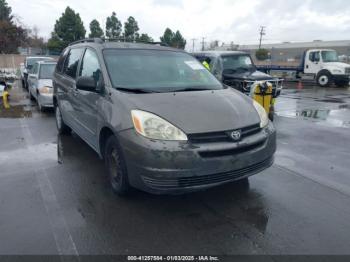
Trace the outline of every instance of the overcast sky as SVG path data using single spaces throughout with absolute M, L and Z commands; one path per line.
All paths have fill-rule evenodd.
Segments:
M 350 0 L 344 0 L 220 0 L 78 0 L 7 0 L 13 11 L 20 18 L 22 23 L 30 27 L 35 25 L 40 29 L 39 34 L 48 39 L 54 26 L 55 22 L 62 13 L 67 5 L 79 13 L 87 30 L 91 20 L 96 18 L 104 28 L 106 19 L 113 11 L 117 12 L 117 17 L 124 22 L 128 16 L 134 16 L 139 23 L 140 33 L 147 33 L 157 40 L 163 33 L 166 27 L 170 27 L 173 31 L 179 29 L 189 44 L 191 38 L 197 38 L 198 48 L 200 39 L 203 35 L 208 42 L 217 39 L 227 43 L 233 42 L 240 44 L 258 44 L 259 28 L 262 25 L 266 26 L 265 44 L 286 41 L 339 40 L 348 40 L 350 36 Z

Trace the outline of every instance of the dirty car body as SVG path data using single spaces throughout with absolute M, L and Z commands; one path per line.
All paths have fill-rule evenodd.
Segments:
M 54 76 L 54 102 L 56 109 L 56 119 L 59 130 L 65 125 L 74 131 L 94 149 L 103 159 L 110 159 L 108 148 L 111 136 L 116 140 L 118 157 L 116 163 L 130 186 L 152 193 L 179 193 L 202 189 L 248 177 L 265 169 L 273 163 L 273 157 L 276 147 L 276 133 L 273 125 L 253 100 L 239 92 L 220 83 L 195 59 L 184 51 L 156 45 L 131 43 L 86 41 L 69 46 L 60 57 Z M 87 76 L 94 78 L 95 88 L 80 87 L 90 85 Z M 108 174 L 114 174 L 113 165 L 106 161 Z

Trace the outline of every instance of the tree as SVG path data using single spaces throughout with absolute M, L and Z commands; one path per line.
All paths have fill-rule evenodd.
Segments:
M 11 15 L 12 11 L 12 8 L 8 6 L 7 2 L 4 0 L 0 0 L 0 21 L 7 21 L 11 23 L 13 18 L 13 15 Z
M 165 43 L 170 46 L 173 47 L 181 49 L 184 49 L 186 44 L 186 41 L 178 30 L 174 33 L 171 29 L 167 28 L 166 29 L 162 37 L 160 37 L 161 42 Z
M 154 42 L 153 38 L 149 36 L 147 35 L 149 34 L 142 33 L 141 36 L 136 40 L 143 42 Z
M 178 48 L 180 49 L 184 49 L 186 45 L 186 41 L 183 37 L 179 31 L 176 31 L 176 32 L 172 41 L 172 47 Z
M 139 38 L 139 34 L 138 33 L 139 29 L 138 24 L 134 17 L 130 16 L 124 24 L 124 36 L 126 41 L 134 41 L 138 39 Z
M 219 45 L 219 40 L 213 40 L 215 41 L 211 41 L 209 45 L 210 50 L 215 50 Z
M 39 37 L 39 30 L 37 26 L 32 26 L 34 27 L 30 30 L 28 30 L 29 35 L 28 38 L 27 42 L 28 46 L 37 48 L 44 49 L 45 47 L 44 41 L 43 37 Z
M 264 49 L 259 49 L 257 50 L 255 55 L 257 59 L 261 61 L 264 60 L 268 59 L 268 50 Z
M 55 32 L 52 32 L 51 34 L 51 38 L 48 40 L 47 47 L 50 51 L 50 53 L 55 53 L 59 54 L 65 47 L 63 41 L 59 38 Z
M 106 24 L 106 37 L 109 38 L 119 38 L 122 32 L 122 24 L 118 18 L 116 17 L 116 13 L 114 12 L 111 13 L 113 14 L 109 17 L 107 17 Z
M 91 21 L 90 26 L 90 32 L 89 37 L 92 38 L 102 38 L 104 35 L 102 28 L 100 26 L 99 22 L 95 19 Z
M 8 5 L 5 0 L 0 0 L 0 53 L 17 53 L 17 48 L 27 40 L 27 36 L 28 32 L 23 28 L 19 25 L 16 25 L 13 21 L 12 9 Z
M 162 42 L 170 46 L 172 45 L 172 39 L 173 39 L 175 34 L 174 34 L 172 30 L 168 28 L 167 27 L 162 37 L 160 37 L 161 42 Z
M 67 7 L 61 17 L 57 20 L 55 25 L 54 30 L 51 35 L 52 35 L 48 43 L 48 48 L 50 49 L 54 47 L 58 47 L 61 50 L 66 47 L 69 43 L 85 38 L 86 31 L 82 21 L 79 14 L 74 12 L 74 10 L 69 7 Z

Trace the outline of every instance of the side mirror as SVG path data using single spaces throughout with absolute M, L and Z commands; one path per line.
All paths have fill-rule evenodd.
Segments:
M 81 76 L 83 77 L 78 77 L 77 82 L 76 80 L 76 85 L 77 89 L 87 91 L 93 92 L 97 92 L 97 85 L 95 79 L 91 77 Z

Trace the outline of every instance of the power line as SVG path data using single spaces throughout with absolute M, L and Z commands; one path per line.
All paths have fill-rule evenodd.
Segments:
M 260 36 L 259 45 L 259 50 L 261 47 L 262 39 L 265 34 L 266 36 L 266 34 L 265 30 L 266 26 L 261 26 L 260 29 L 260 33 L 259 31 Z

